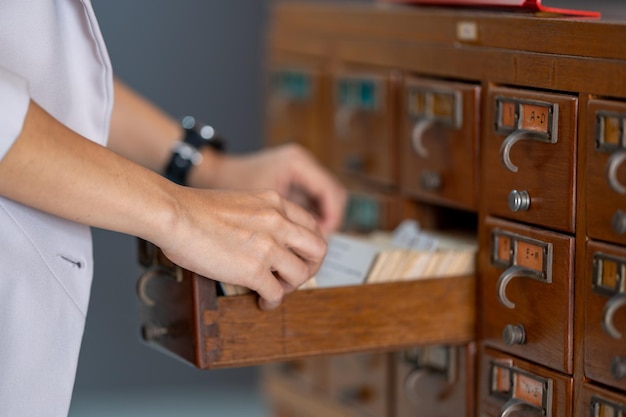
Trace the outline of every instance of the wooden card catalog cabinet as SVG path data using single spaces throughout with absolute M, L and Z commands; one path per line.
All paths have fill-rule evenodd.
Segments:
M 413 417 L 464 416 L 473 415 L 474 399 L 473 387 L 475 354 L 475 344 L 464 346 L 431 346 L 403 351 L 395 354 L 396 367 L 395 378 L 395 407 L 397 417 Z
M 488 91 L 487 122 L 485 126 L 484 140 L 481 144 L 482 159 L 481 188 L 487 211 L 491 214 L 527 223 L 545 226 L 567 232 L 574 232 L 574 211 L 576 148 L 577 98 L 568 95 L 495 87 Z
M 397 160 L 395 118 L 397 102 L 398 78 L 390 71 L 354 71 L 335 74 L 333 81 L 334 107 L 333 113 L 334 141 L 332 148 L 333 170 L 349 181 L 356 179 L 384 186 L 394 186 L 397 182 Z
M 626 248 L 622 248 L 597 242 L 589 242 L 587 248 L 587 266 L 585 284 L 585 318 L 584 351 L 585 376 L 593 380 L 622 390 L 626 390 Z
M 581 395 L 577 395 L 578 403 L 576 404 L 574 417 L 622 417 L 626 416 L 626 397 L 622 394 L 618 394 L 606 389 L 588 383 L 584 383 Z
M 572 373 L 572 331 L 573 290 L 572 283 L 573 269 L 574 239 L 568 236 L 487 217 L 480 237 L 479 268 L 481 283 L 479 290 L 482 307 L 480 321 L 480 332 L 486 344 L 562 372 Z
M 278 145 L 291 142 L 299 143 L 308 149 L 322 162 L 328 163 L 329 153 L 328 149 L 329 145 L 327 125 L 328 121 L 325 117 L 325 111 L 329 97 L 328 90 L 328 77 L 315 67 L 277 66 L 269 74 L 270 79 L 267 103 L 268 107 L 267 124 L 267 141 L 269 145 Z
M 590 100 L 588 107 L 587 126 L 587 191 L 587 232 L 590 237 L 626 245 L 626 136 L 625 132 L 626 116 L 626 103 L 622 102 L 602 100 Z
M 561 374 L 513 357 L 485 348 L 479 357 L 480 369 L 478 415 L 492 417 L 506 417 L 519 415 L 545 417 L 568 417 L 572 415 L 572 379 L 566 377 Z
M 480 87 L 476 85 L 441 81 L 414 77 L 405 79 L 403 91 L 403 129 L 400 141 L 401 179 L 401 188 L 421 200 L 471 210 L 477 210 L 478 154 L 478 124 Z

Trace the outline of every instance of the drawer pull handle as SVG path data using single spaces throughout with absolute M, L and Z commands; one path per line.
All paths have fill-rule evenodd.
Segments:
M 446 381 L 445 375 L 433 371 L 427 368 L 418 368 L 410 372 L 407 376 L 404 382 L 404 388 L 405 396 L 414 406 L 419 407 L 424 405 L 423 396 L 426 388 L 428 393 L 426 396 L 431 393 L 437 393 L 433 396 L 439 401 L 445 400 L 453 391 L 454 385 Z
M 604 309 L 602 325 L 604 330 L 607 334 L 615 339 L 622 339 L 622 334 L 615 326 L 613 322 L 613 318 L 617 310 L 622 307 L 626 305 L 626 293 L 621 293 L 612 297 L 606 304 Z
M 156 303 L 147 295 L 147 291 L 146 289 L 149 282 L 153 279 L 159 277 L 174 278 L 176 282 L 181 283 L 183 278 L 181 269 L 178 266 L 175 271 L 161 266 L 158 266 L 147 269 L 140 277 L 137 284 L 137 293 L 140 300 L 148 307 L 153 307 Z
M 503 406 L 499 417 L 508 417 L 515 414 L 519 412 L 530 412 L 537 415 L 543 415 L 538 408 L 530 404 L 524 402 L 518 399 L 511 399 Z
M 423 144 L 423 137 L 426 131 L 432 128 L 435 124 L 435 120 L 431 119 L 424 119 L 415 123 L 412 133 L 411 137 L 413 150 L 422 158 L 428 158 L 429 153 Z
M 515 173 L 518 172 L 518 167 L 511 161 L 510 156 L 510 152 L 514 144 L 522 140 L 538 140 L 543 141 L 543 138 L 532 132 L 524 130 L 516 130 L 509 135 L 503 142 L 500 148 L 500 156 L 501 162 L 504 167 L 510 171 Z
M 505 307 L 511 309 L 515 309 L 515 304 L 509 300 L 506 294 L 506 288 L 509 283 L 513 278 L 520 277 L 524 277 L 535 272 L 526 268 L 518 266 L 511 266 L 506 270 L 502 273 L 498 280 L 497 285 L 497 296 L 500 303 Z
M 626 186 L 620 183 L 617 177 L 617 173 L 620 166 L 626 159 L 626 150 L 621 150 L 612 154 L 607 163 L 607 168 L 606 172 L 607 176 L 607 180 L 611 188 L 616 192 L 620 194 L 626 194 Z
M 616 357 L 615 357 L 612 363 L 611 368 L 611 373 L 614 378 L 618 380 L 626 378 L 626 358 Z

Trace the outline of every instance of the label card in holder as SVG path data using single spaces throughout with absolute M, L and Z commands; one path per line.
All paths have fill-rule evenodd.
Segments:
M 539 376 L 513 366 L 509 363 L 494 360 L 491 364 L 490 394 L 506 401 L 513 399 L 521 401 L 536 408 L 539 415 L 548 416 L 552 416 L 553 383 L 551 379 Z
M 511 232 L 498 229 L 492 230 L 492 264 L 505 268 L 515 265 L 523 267 L 529 270 L 532 275 L 531 277 L 548 283 L 552 282 L 552 244 Z

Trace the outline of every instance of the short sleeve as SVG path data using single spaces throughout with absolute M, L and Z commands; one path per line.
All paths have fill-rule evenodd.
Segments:
M 3 159 L 9 149 L 20 134 L 28 108 L 30 99 L 27 80 L 10 71 L 7 70 L 0 66 L 0 160 Z

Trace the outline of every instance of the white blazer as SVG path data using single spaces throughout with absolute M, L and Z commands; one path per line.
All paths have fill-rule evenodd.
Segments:
M 93 269 L 91 238 L 89 228 L 26 207 L 0 196 L 0 417 L 23 416 L 67 416 L 87 309 Z M 112 72 L 108 56 L 89 0 L 0 0 L 0 160 L 4 156 L 21 131 L 29 100 L 35 101 L 59 121 L 89 139 L 104 145 L 107 139 L 113 99 Z

